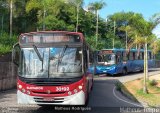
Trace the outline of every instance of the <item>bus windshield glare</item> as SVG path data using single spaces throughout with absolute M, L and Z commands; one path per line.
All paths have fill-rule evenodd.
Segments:
M 107 54 L 103 55 L 98 55 L 98 63 L 102 64 L 100 63 L 102 63 L 106 65 L 111 64 L 115 64 L 115 54 Z
M 78 47 L 71 47 L 64 46 L 60 47 L 44 48 L 35 48 L 37 47 L 29 48 L 22 48 L 22 54 L 21 59 L 22 61 L 19 68 L 20 76 L 27 78 L 58 78 L 65 77 L 63 78 L 72 77 L 77 77 L 82 76 L 82 52 L 80 48 Z

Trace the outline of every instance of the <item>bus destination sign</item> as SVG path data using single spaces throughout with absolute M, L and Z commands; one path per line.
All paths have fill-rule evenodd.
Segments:
M 34 34 L 22 35 L 20 38 L 20 43 L 22 44 L 37 43 L 49 43 L 64 42 L 80 42 L 80 38 L 79 35 L 66 34 L 62 34 L 56 33 L 58 34 L 53 33 L 55 34 L 51 33 L 53 34 Z

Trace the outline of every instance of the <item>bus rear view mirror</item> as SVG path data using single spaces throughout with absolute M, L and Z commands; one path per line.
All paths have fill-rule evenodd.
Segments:
M 18 43 L 14 45 L 12 51 L 12 61 L 15 65 L 19 66 L 20 56 L 20 47 Z

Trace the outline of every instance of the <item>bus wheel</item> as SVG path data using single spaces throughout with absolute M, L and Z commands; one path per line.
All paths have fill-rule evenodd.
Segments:
M 91 79 L 92 83 L 92 85 L 90 89 L 91 92 L 93 89 L 93 83 L 94 81 L 92 77 L 92 81 Z
M 87 106 L 89 102 L 89 88 L 88 86 L 86 97 L 87 95 L 87 98 L 85 102 L 85 105 L 83 106 Z
M 87 98 L 84 106 L 88 106 L 89 100 L 89 92 L 87 92 Z
M 127 75 L 127 69 L 125 68 L 123 68 L 122 73 L 122 75 Z

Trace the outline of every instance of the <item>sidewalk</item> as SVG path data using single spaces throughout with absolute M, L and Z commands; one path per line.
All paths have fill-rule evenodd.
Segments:
M 160 74 L 155 74 L 157 75 L 153 75 L 148 78 L 151 80 L 160 80 Z

